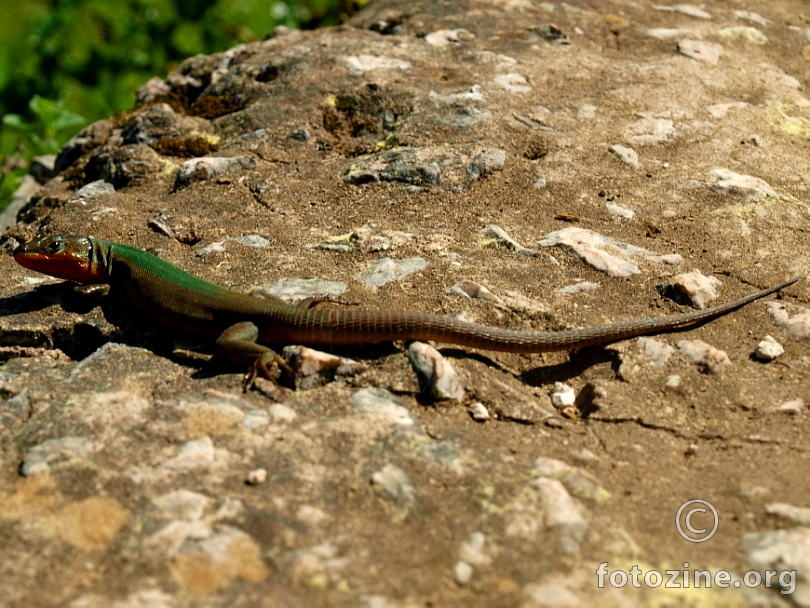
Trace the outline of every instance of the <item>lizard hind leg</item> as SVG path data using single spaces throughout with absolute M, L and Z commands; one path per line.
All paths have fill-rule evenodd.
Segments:
M 286 373 L 288 378 L 292 378 L 293 372 L 287 363 L 272 349 L 256 342 L 259 332 L 258 328 L 254 323 L 248 321 L 235 324 L 224 331 L 216 340 L 216 349 L 217 353 L 231 360 L 250 365 L 243 381 L 243 388 L 245 392 L 252 388 L 259 374 L 264 378 L 276 382 L 271 369 L 276 365 L 281 369 L 283 377 Z

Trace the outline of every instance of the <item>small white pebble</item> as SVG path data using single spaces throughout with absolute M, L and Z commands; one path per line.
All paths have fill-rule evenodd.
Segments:
M 624 163 L 636 169 L 639 169 L 639 158 L 637 152 L 631 148 L 620 144 L 617 144 L 609 146 L 609 151 L 618 157 Z
M 472 533 L 467 541 L 463 543 L 460 549 L 460 561 L 471 566 L 488 566 L 492 561 L 491 557 L 484 551 L 486 540 L 486 536 L 479 531 Z
M 577 461 L 582 464 L 598 461 L 599 457 L 594 453 L 586 448 L 582 448 L 573 452 L 572 453 L 572 457 Z
M 250 485 L 261 485 L 266 481 L 267 477 L 267 473 L 266 469 L 262 468 L 258 468 L 249 472 L 246 477 L 246 482 Z
M 562 294 L 575 294 L 581 292 L 593 291 L 599 288 L 600 284 L 592 282 L 580 281 L 580 282 L 557 289 L 556 292 Z
M 798 398 L 787 402 L 786 402 L 778 406 L 768 409 L 766 413 L 777 413 L 798 414 L 803 413 L 805 406 L 804 399 Z
M 613 203 L 606 203 L 606 207 L 609 212 L 615 216 L 627 219 L 631 219 L 635 217 L 635 212 L 625 207 L 620 206 Z
M 663 367 L 669 360 L 675 350 L 672 346 L 658 340 L 651 338 L 642 337 L 638 339 L 638 343 L 643 349 L 645 354 L 653 364 L 659 367 Z
M 765 512 L 769 514 L 784 518 L 792 521 L 800 525 L 805 526 L 810 525 L 810 508 L 804 507 L 800 507 L 784 503 L 770 503 L 765 505 Z
M 768 489 L 764 487 L 755 485 L 751 486 L 750 485 L 746 485 L 741 488 L 739 495 L 743 498 L 754 498 L 768 494 Z
M 465 393 L 463 380 L 447 358 L 442 356 L 440 352 L 427 343 L 416 341 L 409 345 L 407 352 L 412 368 L 417 375 L 422 392 L 433 399 L 461 401 Z
M 683 340 L 678 343 L 679 352 L 690 362 L 700 367 L 702 372 L 714 374 L 719 372 L 723 369 L 732 365 L 727 353 L 700 340 Z
M 707 304 L 718 297 L 717 289 L 721 284 L 720 280 L 713 276 L 706 276 L 695 269 L 694 271 L 680 274 L 670 278 L 668 282 L 671 289 L 679 296 L 688 298 L 691 303 L 698 309 L 704 309 Z
M 755 355 L 758 360 L 768 362 L 774 360 L 785 353 L 784 347 L 771 336 L 767 334 L 762 341 L 758 345 L 755 351 Z
M 468 407 L 468 411 L 473 420 L 480 422 L 484 422 L 490 419 L 490 413 L 486 407 L 480 402 L 475 402 Z
M 576 394 L 573 388 L 561 382 L 555 382 L 554 388 L 550 395 L 552 403 L 556 409 L 562 409 L 574 405 L 576 398 Z
M 290 407 L 280 403 L 272 404 L 268 409 L 269 416 L 273 418 L 274 421 L 279 422 L 290 422 L 294 420 L 298 414 Z
M 687 448 L 684 453 L 687 456 L 693 456 L 697 454 L 698 450 L 698 445 L 694 443 L 691 443 Z
M 465 561 L 458 561 L 454 567 L 454 578 L 459 585 L 465 585 L 469 583 L 472 578 L 473 572 L 473 567 Z
M 682 376 L 675 374 L 668 377 L 664 386 L 668 389 L 680 389 L 682 382 Z

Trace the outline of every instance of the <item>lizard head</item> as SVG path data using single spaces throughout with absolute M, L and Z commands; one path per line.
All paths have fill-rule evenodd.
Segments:
M 91 239 L 87 237 L 69 236 L 44 236 L 19 246 L 14 252 L 13 256 L 16 262 L 29 269 L 59 278 L 85 283 L 101 282 L 105 280 L 102 267 L 97 261 L 96 249 Z

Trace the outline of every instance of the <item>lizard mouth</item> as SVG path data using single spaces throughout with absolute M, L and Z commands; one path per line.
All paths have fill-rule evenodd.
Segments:
M 13 253 L 14 260 L 24 267 L 34 271 L 64 279 L 82 282 L 87 281 L 93 277 L 92 260 L 92 245 L 88 239 L 81 237 L 63 237 L 45 237 L 33 240 L 18 247 Z

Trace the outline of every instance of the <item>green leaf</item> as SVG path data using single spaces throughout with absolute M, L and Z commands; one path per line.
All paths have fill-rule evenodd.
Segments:
M 30 123 L 26 123 L 20 115 L 16 114 L 7 114 L 3 116 L 2 121 L 4 125 L 14 129 L 26 131 L 32 129 L 33 125 Z

